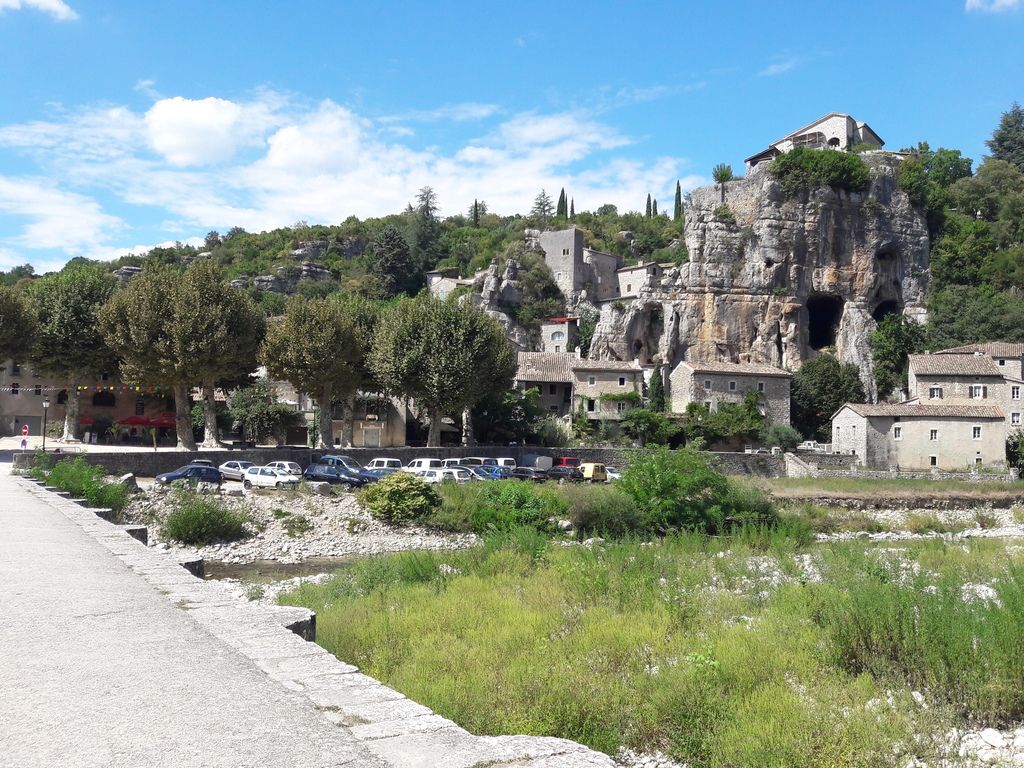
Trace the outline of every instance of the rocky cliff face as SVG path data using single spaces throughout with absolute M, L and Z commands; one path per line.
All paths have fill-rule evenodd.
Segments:
M 823 187 L 800 199 L 786 199 L 778 182 L 765 170 L 755 169 L 749 177 L 726 184 L 725 203 L 733 217 L 724 211 L 719 187 L 699 188 L 688 197 L 685 236 L 691 262 L 666 272 L 659 284 L 649 285 L 632 302 L 604 302 L 591 347 L 591 357 L 602 359 L 639 359 L 641 363 L 663 362 L 673 366 L 681 360 L 763 362 L 793 370 L 828 347 L 843 361 L 859 365 L 867 390 L 874 394 L 873 369 L 867 337 L 882 316 L 897 311 L 923 321 L 930 246 L 925 219 L 896 185 L 899 157 L 873 152 L 863 156 L 872 171 L 872 183 L 868 191 L 856 194 Z

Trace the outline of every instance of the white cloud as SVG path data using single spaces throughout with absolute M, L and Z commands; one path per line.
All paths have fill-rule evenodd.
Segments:
M 39 235 L 39 222 L 47 221 L 49 247 L 90 254 L 123 252 L 118 235 L 121 221 L 107 216 L 88 195 L 111 196 L 125 205 L 145 207 L 154 231 L 181 238 L 238 225 L 252 232 L 287 225 L 299 219 L 328 223 L 401 211 L 423 185 L 435 187 L 445 213 L 461 212 L 473 199 L 486 199 L 492 211 L 507 213 L 527 211 L 541 187 L 550 191 L 565 187 L 580 211 L 610 202 L 625 210 L 638 210 L 649 190 L 667 204 L 684 162 L 670 156 L 646 163 L 608 156 L 632 140 L 585 112 L 523 113 L 510 116 L 451 149 L 413 147 L 411 139 L 395 132 L 400 126 L 362 116 L 331 100 L 310 104 L 268 92 L 247 100 L 165 98 L 142 115 L 119 105 L 59 112 L 53 120 L 0 127 L 0 146 L 33 157 L 45 173 L 63 186 L 86 194 L 62 198 L 73 226 L 67 230 L 50 216 L 10 206 L 16 195 L 7 195 L 8 212 L 30 219 L 20 243 L 30 244 L 29 229 Z M 683 187 L 692 189 L 701 179 L 687 176 Z
M 24 8 L 30 8 L 50 14 L 59 21 L 72 21 L 79 18 L 77 12 L 62 0 L 0 0 L 0 12 L 7 10 L 20 10 Z
M 418 121 L 417 122 L 453 121 L 458 122 L 484 119 L 492 116 L 501 111 L 497 105 L 474 102 L 467 102 L 465 103 L 446 105 L 431 110 L 415 110 L 395 115 L 391 115 L 379 118 L 378 121 L 382 123 Z
M 1018 10 L 1021 6 L 1021 0 L 966 0 L 965 5 L 965 10 L 969 12 L 976 11 L 997 13 L 1005 11 Z
M 777 62 L 770 65 L 758 72 L 758 76 L 765 77 L 775 76 L 786 73 L 793 70 L 797 66 L 800 61 L 796 58 L 790 58 L 783 61 Z
M 105 241 L 123 226 L 123 221 L 104 212 L 98 202 L 88 197 L 60 189 L 41 179 L 0 177 L 0 214 L 29 219 L 22 233 L 8 241 L 26 248 L 41 249 L 58 249 L 73 255 L 100 242 Z

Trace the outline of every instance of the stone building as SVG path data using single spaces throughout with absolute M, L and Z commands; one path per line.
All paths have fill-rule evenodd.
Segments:
M 832 419 L 832 452 L 856 455 L 865 467 L 876 469 L 898 468 L 904 470 L 935 469 L 944 470 L 962 470 L 972 467 L 1005 468 L 1006 426 L 1002 409 L 994 405 L 942 404 L 848 404 L 839 409 Z
M 558 416 L 569 416 L 573 405 L 573 387 L 574 379 L 571 366 L 578 361 L 575 355 L 564 352 L 519 352 L 517 359 L 517 371 L 515 377 L 515 383 L 517 387 L 524 390 L 535 387 L 539 390 L 541 408 L 544 412 Z
M 435 297 L 442 300 L 446 299 L 453 291 L 460 287 L 474 285 L 475 278 L 461 278 L 457 269 L 429 271 L 425 274 L 428 291 Z
M 713 411 L 722 403 L 741 403 L 749 393 L 760 393 L 762 412 L 772 424 L 790 425 L 790 398 L 791 374 L 781 369 L 761 364 L 720 362 L 706 363 L 684 361 L 678 364 L 668 377 L 668 391 L 672 412 L 684 413 L 690 402 L 706 403 Z
M 865 145 L 877 149 L 884 147 L 884 142 L 866 123 L 858 121 L 844 113 L 832 112 L 770 144 L 767 148 L 745 159 L 745 163 L 748 170 L 752 169 L 760 163 L 767 161 L 798 147 L 822 149 L 846 150 L 855 145 Z
M 649 262 L 630 266 L 622 267 L 617 270 L 617 296 L 634 298 L 641 289 L 656 287 L 665 270 L 665 266 L 654 262 Z
M 541 323 L 541 344 L 543 352 L 563 353 L 575 350 L 578 339 L 578 318 L 572 317 L 554 317 Z
M 934 354 L 977 354 L 984 355 L 992 359 L 997 366 L 1003 378 L 1010 382 L 1020 383 L 1024 377 L 1024 342 L 1004 342 L 994 341 L 962 346 L 940 351 Z
M 940 355 L 917 354 L 909 356 L 908 379 L 908 400 L 924 403 L 949 402 L 967 402 L 982 405 L 1003 403 L 1006 383 L 998 366 L 990 357 L 976 354 L 946 354 Z
M 527 245 L 540 247 L 545 255 L 545 261 L 551 270 L 557 285 L 570 305 L 574 304 L 584 292 L 590 301 L 599 301 L 615 297 L 618 289 L 616 270 L 620 265 L 620 260 L 616 256 L 585 247 L 583 231 L 574 227 L 564 230 L 540 232 L 536 230 L 526 230 Z
M 643 369 L 635 361 L 619 361 L 578 359 L 572 365 L 574 385 L 574 413 L 580 411 L 590 420 L 618 420 L 627 411 L 641 404 L 644 378 Z

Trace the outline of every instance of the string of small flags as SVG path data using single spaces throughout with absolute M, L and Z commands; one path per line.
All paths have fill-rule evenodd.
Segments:
M 136 386 L 122 385 L 80 385 L 75 387 L 79 391 L 98 391 L 121 392 L 151 393 L 168 391 L 164 387 L 145 385 Z M 21 393 L 44 392 L 65 392 L 69 387 L 26 384 L 17 387 L 11 386 L 0 386 L 0 392 L 16 392 Z

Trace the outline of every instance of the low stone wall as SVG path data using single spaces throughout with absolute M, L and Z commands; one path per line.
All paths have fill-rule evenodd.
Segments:
M 806 463 L 818 468 L 831 468 L 833 469 L 844 468 L 848 469 L 855 465 L 856 459 L 853 455 L 847 454 L 829 454 L 814 452 L 798 452 L 796 455 Z
M 866 470 L 855 465 L 850 470 L 832 469 L 815 469 L 810 476 L 817 477 L 826 477 L 876 479 L 883 480 L 888 479 L 954 481 L 973 483 L 984 483 L 989 482 L 1012 483 L 1017 481 L 1019 477 L 1017 470 L 1011 469 L 1006 472 L 990 473 L 924 471 Z
M 414 448 L 410 447 L 373 449 L 355 448 L 324 451 L 293 447 L 190 452 L 180 451 L 134 452 L 102 452 L 94 451 L 64 455 L 65 460 L 81 457 L 91 464 L 102 467 L 107 474 L 118 475 L 130 473 L 140 477 L 150 477 L 173 470 L 196 458 L 209 460 L 218 465 L 229 460 L 239 460 L 262 464 L 274 461 L 295 461 L 304 467 L 327 453 L 349 456 L 362 465 L 375 458 L 397 458 L 404 464 L 415 458 L 457 458 L 467 456 L 508 457 L 520 464 L 532 464 L 538 456 L 558 457 L 566 456 L 579 458 L 581 462 L 598 462 L 621 468 L 627 464 L 625 449 L 610 447 L 567 448 L 545 448 L 533 446 L 477 446 L 471 447 Z M 781 456 L 737 453 L 715 453 L 721 468 L 727 474 L 772 477 L 785 476 L 785 467 Z M 28 467 L 35 455 L 31 452 L 15 452 L 14 468 Z

